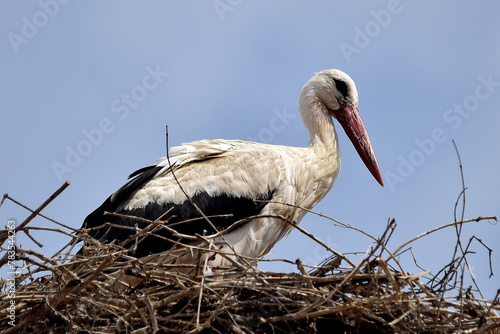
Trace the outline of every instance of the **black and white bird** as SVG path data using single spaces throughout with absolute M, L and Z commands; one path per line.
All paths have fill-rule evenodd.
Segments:
M 199 238 L 182 238 L 182 235 L 201 236 L 210 241 L 215 252 L 209 256 L 208 263 L 211 267 L 230 266 L 245 259 L 254 265 L 256 259 L 266 255 L 279 240 L 289 233 L 292 227 L 288 222 L 299 223 L 308 210 L 312 209 L 331 189 L 340 171 L 340 151 L 333 118 L 341 124 L 366 166 L 377 181 L 383 186 L 382 177 L 369 138 L 358 110 L 358 94 L 353 80 L 343 71 L 332 69 L 318 72 L 305 84 L 300 95 L 299 108 L 304 123 L 311 135 L 308 147 L 291 147 L 236 140 L 201 140 L 170 148 L 168 157 L 161 158 L 158 164 L 138 170 L 130 176 L 131 180 L 115 192 L 98 208 L 85 219 L 83 225 L 93 237 L 103 243 L 122 242 L 150 225 L 146 220 L 129 217 L 133 216 L 161 222 L 153 228 L 153 235 L 138 238 L 126 245 L 136 257 L 140 257 L 168 251 L 173 263 L 192 263 L 196 261 L 196 252 L 176 253 L 172 247 L 179 241 L 195 249 L 207 246 L 207 242 Z M 121 215 L 105 215 L 106 211 Z

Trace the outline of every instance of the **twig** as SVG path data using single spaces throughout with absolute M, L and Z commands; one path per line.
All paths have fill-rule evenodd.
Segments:
M 180 189 L 195 209 L 206 221 L 210 226 L 216 233 L 220 232 L 213 224 L 210 220 L 196 204 L 183 188 L 174 172 L 174 169 L 170 161 L 168 145 L 168 127 L 166 127 L 166 137 L 167 153 L 166 157 L 169 165 L 169 169 L 172 174 L 173 177 Z M 225 238 L 221 234 L 221 239 L 224 240 L 228 247 L 233 251 L 234 255 L 238 255 L 233 246 L 227 242 Z M 251 264 L 247 263 L 245 264 L 249 265 Z
M 285 219 L 283 219 L 283 221 L 292 226 L 298 230 L 302 233 L 310 238 L 322 246 L 328 251 L 335 255 L 340 257 L 343 259 L 353 267 L 355 266 L 355 264 L 342 254 L 336 251 L 320 240 L 315 236 L 312 234 L 308 232 L 297 224 L 289 221 Z
M 351 229 L 362 234 L 376 242 L 377 242 L 377 239 L 366 232 L 351 225 L 340 222 L 340 221 L 333 218 L 325 215 L 321 213 L 316 212 L 312 210 L 304 208 L 298 205 L 281 202 L 277 201 L 263 200 L 253 200 L 256 202 L 264 202 L 285 205 L 283 206 L 288 206 L 296 208 L 318 216 L 334 222 L 335 223 L 346 229 Z
M 490 274 L 489 278 L 493 277 L 494 276 L 492 264 L 492 255 L 493 249 L 492 249 L 485 244 L 482 240 L 473 235 L 471 238 L 472 240 L 472 238 L 476 240 L 488 250 L 489 264 L 490 270 Z
M 57 190 L 45 201 L 35 210 L 19 225 L 15 228 L 15 232 L 17 232 L 21 230 L 46 207 L 53 200 L 63 191 L 65 190 L 68 185 L 71 184 L 67 181 Z M 0 233 L 0 245 L 3 245 L 9 235 L 6 233 Z M 7 232 L 5 231 L 0 231 L 1 232 Z
M 7 199 L 19 206 L 30 212 L 34 213 L 35 211 L 18 201 L 6 194 L 5 193 L 0 204 L 0 208 L 2 203 L 3 205 L 4 200 Z M 39 216 L 47 220 L 71 231 L 75 232 L 79 230 L 69 226 L 61 223 L 39 212 L 38 215 Z
M 153 227 L 160 226 L 165 229 L 169 232 L 175 237 L 184 238 L 190 240 L 196 240 L 195 236 L 183 234 L 178 232 L 167 225 L 165 225 L 161 222 L 155 222 L 149 219 L 137 216 L 123 214 L 115 212 L 105 212 L 105 215 L 115 216 L 117 217 L 135 220 L 142 222 L 148 223 L 149 224 L 146 231 Z M 107 223 L 103 225 L 109 226 L 113 226 L 119 228 L 136 230 L 132 227 L 119 225 Z M 128 242 L 135 238 L 130 237 L 133 239 L 126 241 Z M 126 244 L 125 242 L 121 244 Z M 102 227 L 97 227 L 100 228 Z
M 393 253 L 394 255 L 391 256 L 384 261 L 388 262 L 392 257 L 393 259 L 395 255 L 396 257 L 402 248 L 406 247 L 409 244 L 414 242 L 419 239 L 442 229 L 454 226 L 457 224 L 455 222 L 451 222 L 427 231 L 409 240 L 398 247 Z M 484 220 L 493 220 L 498 221 L 496 216 L 485 216 L 483 217 L 478 217 L 461 221 L 460 223 L 464 224 L 465 223 L 478 222 Z
M 306 281 L 307 285 L 309 289 L 315 289 L 309 276 L 303 265 L 303 264 L 299 257 L 295 262 L 300 272 L 303 276 Z
M 203 295 L 203 291 L 205 283 L 205 279 L 207 268 L 209 255 L 208 257 L 208 253 L 205 257 L 204 261 L 203 270 L 201 277 L 201 281 L 199 290 L 198 301 L 197 311 L 196 322 L 196 327 L 200 327 L 200 316 L 201 306 Z M 212 248 L 213 244 L 212 239 L 208 246 L 208 252 Z
M 153 333 L 155 333 L 159 330 L 158 323 L 155 313 L 150 300 L 147 294 L 143 294 L 143 299 L 145 303 L 151 318 L 152 323 L 152 327 Z

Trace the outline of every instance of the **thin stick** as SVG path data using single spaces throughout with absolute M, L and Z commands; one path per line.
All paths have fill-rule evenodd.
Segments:
M 317 237 L 312 234 L 308 232 L 297 224 L 289 221 L 285 219 L 282 220 L 295 228 L 308 237 L 315 241 L 322 246 L 327 250 L 333 254 L 342 258 L 343 259 L 353 267 L 355 267 L 355 264 L 342 254 L 337 251 L 336 251 L 317 238 Z
M 180 189 L 196 210 L 209 224 L 214 230 L 216 233 L 219 232 L 215 226 L 213 224 L 208 218 L 196 204 L 192 199 L 186 192 L 178 180 L 177 177 L 174 172 L 173 167 L 171 164 L 168 149 L 168 128 L 167 126 L 166 131 L 167 131 L 166 136 L 167 153 L 166 157 L 169 165 L 170 172 L 171 172 L 173 177 Z
M 157 318 L 156 318 L 154 309 L 153 308 L 150 300 L 147 293 L 146 295 L 145 292 L 142 297 L 145 303 L 151 318 L 152 322 L 152 327 L 153 333 L 155 333 L 159 330 Z
M 166 131 L 167 131 L 166 136 L 167 153 L 166 157 L 168 162 L 170 171 L 180 189 L 196 210 L 209 224 L 217 234 L 218 230 L 208 218 L 196 204 L 192 199 L 186 192 L 178 180 L 175 174 L 172 166 L 170 161 L 168 149 L 168 128 L 167 126 Z M 227 242 L 223 235 L 220 235 L 221 239 L 226 243 L 229 248 L 233 251 L 234 255 L 238 256 L 238 254 L 235 250 L 233 246 Z M 249 263 L 245 261 L 248 266 L 251 267 Z
M 316 212 L 312 210 L 304 208 L 300 206 L 294 204 L 290 204 L 282 202 L 277 201 L 261 200 L 253 200 L 256 202 L 265 202 L 270 203 L 279 204 L 296 208 L 318 216 L 329 220 L 340 225 L 340 227 L 341 227 L 354 230 L 366 236 L 376 242 L 378 241 L 377 238 L 376 238 L 365 232 L 351 225 L 343 223 L 331 217 L 325 215 L 321 213 Z
M 394 256 L 397 256 L 400 250 L 405 247 L 409 244 L 428 235 L 445 228 L 455 226 L 456 224 L 455 222 L 451 222 L 427 231 L 411 239 L 404 243 L 396 249 L 397 250 L 391 253 L 395 254 L 390 256 L 384 261 L 388 262 L 391 258 L 394 258 Z M 498 220 L 496 216 L 485 216 L 483 217 L 478 217 L 461 221 L 460 223 L 465 223 L 478 222 L 484 220 L 493 220 L 498 221 Z
M 162 224 L 162 222 L 154 222 L 149 219 L 137 216 L 129 215 L 113 212 L 105 212 L 105 215 L 115 216 L 118 217 L 136 220 L 142 222 L 149 223 L 147 224 L 154 225 L 150 228 L 157 226 L 158 225 L 165 229 L 169 232 L 175 237 L 185 238 L 191 240 L 196 240 L 196 237 L 180 233 L 170 227 L 166 225 Z M 133 229 L 133 228 L 126 226 L 119 225 L 107 223 L 106 222 L 105 226 L 112 226 L 125 229 Z M 130 238 L 134 239 L 132 235 Z M 126 242 L 131 241 L 127 239 Z
M 38 213 L 38 217 L 39 216 L 58 225 L 74 232 L 76 232 L 79 230 L 69 226 L 61 223 L 49 217 L 42 214 L 43 213 Z M 2 200 L 2 204 L 5 199 L 7 199 L 19 206 L 33 213 L 36 210 L 33 210 L 27 206 L 23 204 L 11 197 L 7 194 L 4 194 L 4 196 Z M 1 208 L 1 204 L 0 202 L 0 206 Z
M 203 291 L 205 283 L 205 274 L 207 269 L 209 254 L 205 254 L 204 264 L 203 269 L 200 286 L 198 298 L 197 312 L 196 319 L 196 327 L 200 327 L 200 319 L 201 305 L 203 297 Z M 213 240 L 210 240 L 208 247 L 209 252 L 213 245 Z
M 70 183 L 68 181 L 64 181 L 66 182 L 57 190 L 46 200 L 35 210 L 19 225 L 15 228 L 15 232 L 17 232 L 21 230 L 46 207 L 53 200 L 63 191 L 68 187 Z M 3 234 L 0 234 L 0 245 L 4 245 L 3 244 L 6 240 L 9 234 L 5 233 L 1 233 Z M 5 231 L 0 231 L 3 232 L 7 232 Z
M 0 202 L 0 207 L 2 206 L 6 198 L 7 200 L 8 196 L 9 198 L 8 193 L 4 193 L 2 200 Z
M 451 278 L 457 274 L 455 266 L 453 264 L 456 259 L 459 248 L 462 254 L 462 258 L 467 264 L 466 255 L 462 246 L 461 237 L 463 224 L 462 222 L 464 218 L 466 201 L 465 194 L 466 189 L 465 184 L 462 164 L 459 152 L 455 142 L 452 138 L 452 140 L 458 159 L 461 177 L 462 189 L 455 204 L 454 213 L 455 228 L 457 240 L 452 257 L 451 265 L 448 271 L 444 273 L 443 283 L 438 306 L 438 311 L 435 317 L 435 326 L 438 323 L 440 314 L 441 305 L 444 300 L 444 296 L 447 290 L 446 288 Z M 462 330 L 461 326 L 463 318 L 463 306 L 464 300 L 462 296 L 460 299 L 460 305 L 459 324 L 458 333 Z M 460 198 L 462 198 L 462 209 L 460 223 L 457 219 L 457 209 Z M 462 267 L 460 278 L 460 285 L 459 289 L 461 292 L 463 288 L 464 272 L 464 268 Z M 458 261 L 456 266 L 459 268 L 462 261 Z M 453 286 L 454 288 L 456 285 L 456 280 Z

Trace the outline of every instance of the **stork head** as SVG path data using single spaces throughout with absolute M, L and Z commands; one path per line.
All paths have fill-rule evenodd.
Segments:
M 312 92 L 316 96 L 316 101 L 320 103 L 328 113 L 340 123 L 364 163 L 376 180 L 383 186 L 383 182 L 380 170 L 371 144 L 360 114 L 358 110 L 358 93 L 354 81 L 346 74 L 339 70 L 331 69 L 319 72 L 309 80 L 305 87 L 308 86 L 307 92 Z

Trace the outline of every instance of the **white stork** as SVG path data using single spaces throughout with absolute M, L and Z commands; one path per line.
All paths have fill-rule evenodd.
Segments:
M 130 176 L 131 180 L 114 193 L 98 208 L 85 219 L 83 227 L 89 229 L 91 235 L 103 243 L 122 242 L 150 224 L 144 221 L 122 216 L 135 216 L 154 221 L 159 218 L 168 228 L 158 225 L 154 227 L 154 235 L 139 238 L 125 246 L 136 256 L 141 257 L 167 251 L 174 259 L 172 263 L 195 263 L 196 252 L 175 256 L 172 247 L 178 241 L 191 246 L 208 246 L 204 240 L 180 239 L 179 235 L 199 235 L 212 240 L 211 249 L 218 249 L 207 260 L 210 267 L 230 266 L 245 259 L 254 264 L 256 259 L 266 255 L 277 242 L 291 230 L 291 225 L 284 221 L 299 223 L 308 210 L 312 209 L 331 189 L 340 171 L 340 153 L 337 135 L 333 123 L 334 118 L 342 125 L 364 163 L 378 182 L 383 186 L 382 177 L 369 138 L 358 110 L 358 94 L 353 80 L 343 71 L 333 69 L 322 71 L 313 76 L 302 89 L 299 102 L 299 109 L 303 120 L 310 133 L 309 147 L 290 147 L 235 140 L 202 140 L 171 148 L 168 157 L 161 158 L 158 164 L 138 170 Z M 122 215 L 105 215 L 104 211 L 118 213 Z

